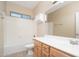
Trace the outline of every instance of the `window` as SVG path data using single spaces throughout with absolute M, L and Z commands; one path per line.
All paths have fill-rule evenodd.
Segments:
M 31 16 L 30 15 L 26 15 L 19 13 L 11 11 L 10 14 L 10 16 L 21 18 L 26 19 L 31 19 Z
M 22 18 L 27 19 L 31 19 L 31 16 L 27 15 L 22 15 Z

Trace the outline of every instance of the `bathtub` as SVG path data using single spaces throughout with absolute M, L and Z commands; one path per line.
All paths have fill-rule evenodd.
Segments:
M 17 45 L 15 46 L 5 46 L 4 49 L 4 56 L 7 56 L 15 53 L 18 52 L 26 50 L 25 45 Z

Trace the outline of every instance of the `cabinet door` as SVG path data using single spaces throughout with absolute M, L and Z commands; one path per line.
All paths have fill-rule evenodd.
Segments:
M 49 53 L 49 46 L 45 44 L 42 44 L 42 51 Z
M 49 55 L 49 46 L 45 44 L 42 44 L 42 56 L 44 57 L 48 57 Z
M 38 52 L 37 47 L 37 43 L 35 39 L 34 42 L 34 49 L 33 53 L 36 58 L 38 53 L 36 52 Z
M 41 57 L 41 47 L 35 46 L 34 49 L 34 56 L 37 57 Z
M 39 57 L 41 57 L 41 45 L 42 43 L 36 40 L 34 40 L 34 56 Z
M 42 51 L 42 57 L 49 57 L 49 53 L 48 53 L 44 51 Z
M 50 47 L 50 56 L 53 57 L 69 57 L 71 56 L 67 54 L 63 52 L 62 52 L 57 49 Z
M 41 47 L 38 47 L 38 52 L 37 50 L 38 54 L 37 52 L 38 57 L 41 57 L 42 51 L 41 52 Z
M 38 56 L 38 52 L 37 47 L 34 47 L 34 54 L 33 52 L 35 58 L 36 57 Z

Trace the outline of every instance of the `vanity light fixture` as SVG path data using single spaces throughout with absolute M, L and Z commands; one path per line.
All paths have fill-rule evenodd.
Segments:
M 64 1 L 52 1 L 52 4 L 55 4 L 64 3 Z
M 45 23 L 47 20 L 47 15 L 43 13 L 40 13 L 35 16 L 35 21 L 42 23 Z

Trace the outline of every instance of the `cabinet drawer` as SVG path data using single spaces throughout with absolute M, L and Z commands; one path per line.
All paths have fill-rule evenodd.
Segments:
M 50 47 L 50 56 L 53 57 L 69 57 L 71 56 L 67 54 L 63 52 L 62 52 L 57 49 Z
M 45 51 L 43 52 L 49 53 L 49 46 L 45 44 L 42 44 L 42 52 Z

